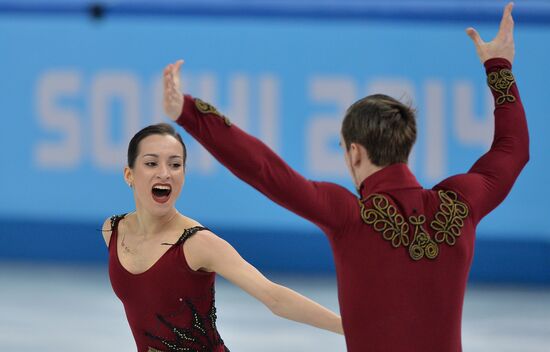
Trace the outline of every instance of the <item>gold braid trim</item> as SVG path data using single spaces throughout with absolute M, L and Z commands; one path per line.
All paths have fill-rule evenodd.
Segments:
M 466 204 L 457 200 L 457 193 L 450 191 L 444 191 L 440 190 L 438 193 L 441 203 L 439 207 L 439 211 L 435 214 L 434 219 L 430 224 L 430 226 L 435 232 L 434 240 L 438 243 L 446 242 L 448 245 L 453 246 L 456 242 L 456 238 L 460 236 L 462 228 L 464 224 L 464 219 L 469 215 L 469 210 Z
M 147 352 L 163 352 L 163 351 L 155 349 L 156 348 L 149 347 L 148 348 Z
M 417 217 L 413 216 L 409 216 L 409 220 L 414 227 L 414 238 L 413 242 L 409 248 L 409 253 L 410 257 L 414 260 L 421 260 L 424 256 L 429 259 L 434 259 L 438 256 L 439 252 L 439 248 L 437 244 L 433 241 L 429 235 L 422 227 L 426 221 L 425 215 L 421 215 Z
M 510 69 L 501 69 L 501 70 L 494 72 L 489 73 L 487 77 L 487 81 L 490 88 L 501 95 L 496 98 L 496 105 L 501 105 L 507 101 L 511 103 L 516 101 L 516 97 L 510 93 L 510 89 L 515 81 L 515 79 Z
M 230 120 L 225 116 L 218 111 L 215 107 L 208 103 L 203 101 L 202 100 L 198 98 L 194 98 L 195 104 L 196 107 L 198 111 L 204 114 L 213 114 L 217 116 L 222 119 L 227 126 L 231 126 L 232 124 Z
M 408 223 L 405 219 L 389 201 L 384 195 L 374 194 L 363 200 L 359 200 L 360 212 L 363 222 L 372 226 L 375 231 L 381 233 L 383 239 L 391 242 L 392 247 L 397 248 L 401 246 L 408 247 L 409 256 L 416 261 L 425 258 L 432 260 L 439 256 L 439 243 L 445 242 L 448 246 L 453 246 L 456 242 L 456 238 L 460 236 L 464 221 L 468 214 L 468 208 L 465 203 L 458 201 L 456 193 L 449 191 L 437 191 L 441 202 L 439 209 L 430 225 L 435 232 L 433 239 L 424 228 L 427 218 L 423 215 L 408 217 Z M 372 208 L 367 208 L 364 203 L 372 198 Z M 414 230 L 413 239 L 411 243 L 409 232 L 412 226 Z
M 372 197 L 373 208 L 366 208 L 361 200 L 359 201 L 362 220 L 367 224 L 372 225 L 375 231 L 382 233 L 382 237 L 386 240 L 391 242 L 392 246 L 396 248 L 402 245 L 408 247 L 410 242 L 409 235 L 409 225 L 401 214 L 397 210 L 394 206 L 390 204 L 387 198 L 378 194 L 374 194 Z

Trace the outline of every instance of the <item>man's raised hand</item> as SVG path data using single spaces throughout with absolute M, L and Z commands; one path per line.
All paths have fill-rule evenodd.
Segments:
M 492 58 L 506 58 L 511 64 L 513 61 L 515 52 L 514 47 L 514 37 L 513 39 L 514 22 L 512 16 L 512 9 L 514 4 L 510 1 L 505 7 L 498 32 L 495 38 L 489 42 L 484 42 L 483 40 L 475 29 L 471 27 L 466 29 L 467 34 L 473 41 L 478 55 L 482 63 Z
M 168 64 L 163 71 L 163 83 L 164 90 L 163 99 L 164 111 L 166 115 L 170 117 L 173 121 L 177 120 L 183 110 L 184 100 L 181 90 L 180 83 L 180 68 L 184 62 L 183 60 L 179 60 L 174 63 Z

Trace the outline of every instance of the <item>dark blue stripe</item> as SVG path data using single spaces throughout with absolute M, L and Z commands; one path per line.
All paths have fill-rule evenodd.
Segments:
M 98 7 L 93 7 L 81 3 L 72 5 L 68 4 L 49 5 L 37 4 L 0 4 L 0 13 L 25 15 L 29 14 L 38 15 L 91 15 L 93 10 L 101 15 L 108 17 L 127 16 L 199 16 L 219 18 L 230 17 L 253 18 L 295 19 L 334 21 L 359 21 L 368 20 L 420 22 L 456 22 L 468 24 L 483 23 L 497 23 L 501 16 L 501 8 L 496 6 L 476 8 L 443 8 L 435 6 L 401 8 L 389 6 L 335 7 L 337 8 L 307 6 L 299 7 L 259 5 L 254 6 L 232 5 L 217 6 L 197 4 L 189 4 L 185 6 L 179 6 L 175 4 L 160 6 L 163 4 L 139 5 L 122 4 Z M 515 9 L 514 16 L 516 23 L 534 25 L 550 25 L 550 6 L 539 8 L 531 8 Z
M 101 221 L 96 224 L 88 223 L 44 221 L 32 221 L 0 219 L 0 261 L 51 262 L 77 264 L 87 263 L 96 264 L 107 264 L 107 250 L 100 231 Z M 327 238 L 319 231 L 285 231 L 266 228 L 233 228 L 209 226 L 213 231 L 221 236 L 234 246 L 242 256 L 262 271 L 284 273 L 321 274 L 335 274 L 333 259 Z M 478 238 L 476 242 L 475 255 L 469 279 L 472 283 L 537 284 L 550 285 L 550 241 L 541 237 L 529 238 L 522 234 L 513 239 Z

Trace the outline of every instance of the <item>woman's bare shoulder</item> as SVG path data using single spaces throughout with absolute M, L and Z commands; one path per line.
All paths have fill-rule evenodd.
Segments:
M 131 217 L 131 214 L 124 214 L 120 215 L 114 215 L 107 218 L 103 223 L 102 230 L 102 234 L 107 247 L 109 247 L 110 240 L 115 223 L 118 223 L 118 227 L 120 228 L 122 220 L 124 220 L 124 222 L 127 222 L 129 217 Z

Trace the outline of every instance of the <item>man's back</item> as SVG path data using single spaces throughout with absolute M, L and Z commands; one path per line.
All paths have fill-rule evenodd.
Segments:
M 385 168 L 369 177 L 364 184 L 369 186 L 361 188 L 362 198 L 360 202 L 350 193 L 349 204 L 356 207 L 354 217 L 347 226 L 328 234 L 334 255 L 338 279 L 340 307 L 349 351 L 461 351 L 461 325 L 462 305 L 468 273 L 473 255 L 475 225 L 469 215 L 468 205 L 451 190 L 423 190 L 405 164 L 396 164 Z

